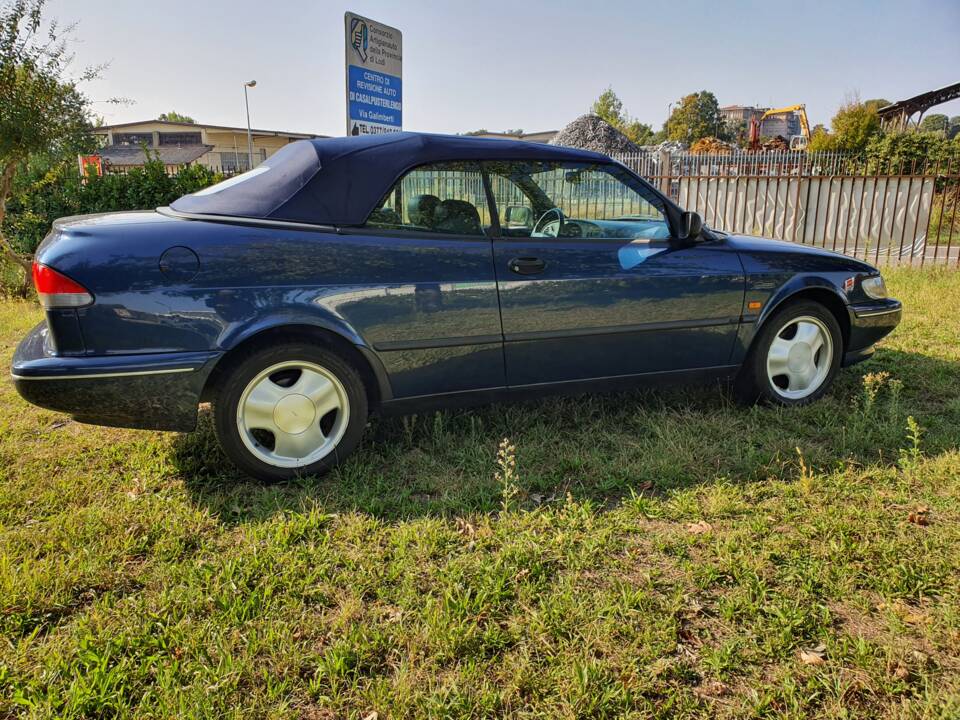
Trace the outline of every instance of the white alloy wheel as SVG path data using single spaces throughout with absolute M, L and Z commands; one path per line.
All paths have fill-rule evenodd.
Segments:
M 274 364 L 259 372 L 246 386 L 237 405 L 236 421 L 241 441 L 253 456 L 266 464 L 280 468 L 304 467 L 320 461 L 334 451 L 347 429 L 350 415 L 350 403 L 344 386 L 334 374 L 320 365 L 305 361 L 287 361 Z
M 798 400 L 808 397 L 819 389 L 830 374 L 834 352 L 834 346 L 831 332 L 819 318 L 804 315 L 790 319 L 779 329 L 769 347 L 766 362 L 767 375 L 773 392 L 785 399 Z

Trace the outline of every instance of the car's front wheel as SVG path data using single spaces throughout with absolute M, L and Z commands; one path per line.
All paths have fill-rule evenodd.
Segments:
M 358 445 L 367 420 L 367 399 L 363 384 L 356 370 L 341 357 L 323 346 L 306 343 L 291 343 L 254 351 L 235 361 L 223 380 L 214 408 L 215 430 L 224 452 L 244 472 L 263 481 L 285 480 L 298 475 L 320 475 L 340 462 Z
M 811 301 L 797 301 L 775 312 L 762 326 L 737 379 L 736 387 L 739 397 L 746 402 L 762 401 L 773 404 L 788 405 L 806 404 L 820 398 L 828 389 L 838 372 L 843 352 L 843 338 L 839 324 L 833 314 L 821 304 Z

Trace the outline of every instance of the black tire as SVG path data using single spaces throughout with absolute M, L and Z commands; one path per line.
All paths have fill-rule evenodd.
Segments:
M 224 372 L 214 404 L 214 427 L 219 442 L 225 454 L 241 471 L 264 482 L 276 482 L 307 475 L 322 475 L 345 460 L 357 446 L 366 426 L 368 411 L 367 397 L 363 383 L 357 371 L 342 357 L 324 346 L 307 342 L 293 342 L 274 346 L 255 349 L 235 358 Z M 270 435 L 256 435 L 260 430 L 251 431 L 242 428 L 238 408 L 248 386 L 268 369 L 282 363 L 301 363 L 319 367 L 339 382 L 338 397 L 344 394 L 348 402 L 346 417 L 338 431 L 339 439 L 326 455 L 315 461 L 307 462 L 290 467 L 281 467 L 266 461 L 247 445 L 248 441 L 262 452 L 270 453 Z M 318 425 L 328 420 L 329 415 L 316 420 Z M 329 411 L 335 419 L 341 409 Z M 296 375 L 286 382 L 297 383 Z M 267 376 L 272 381 L 279 373 Z M 297 371 L 288 369 L 282 372 L 293 373 Z
M 772 405 L 791 406 L 808 404 L 822 397 L 830 388 L 839 370 L 844 351 L 842 332 L 836 317 L 824 306 L 812 300 L 797 300 L 777 309 L 761 326 L 734 383 L 734 390 L 738 400 L 749 405 L 758 402 Z M 826 374 L 816 389 L 803 397 L 793 398 L 784 396 L 785 389 L 775 383 L 768 373 L 767 360 L 771 345 L 785 327 L 794 319 L 809 317 L 819 320 L 830 333 L 832 353 Z

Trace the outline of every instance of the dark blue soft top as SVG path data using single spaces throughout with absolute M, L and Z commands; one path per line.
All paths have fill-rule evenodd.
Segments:
M 610 161 L 607 157 L 590 151 L 505 139 L 490 139 L 405 132 L 401 133 L 298 141 L 283 148 L 253 170 L 196 193 L 183 196 L 170 205 L 179 212 L 260 218 L 326 225 L 361 225 L 401 175 L 413 167 L 434 162 L 480 160 L 572 161 L 587 162 Z

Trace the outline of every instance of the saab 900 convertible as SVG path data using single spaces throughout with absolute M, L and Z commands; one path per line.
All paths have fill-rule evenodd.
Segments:
M 646 381 L 730 378 L 743 399 L 794 406 L 824 395 L 841 366 L 862 360 L 900 320 L 901 304 L 889 298 L 878 270 L 862 261 L 803 245 L 727 234 L 709 229 L 627 168 L 594 152 L 515 141 L 401 133 L 294 142 L 248 172 L 154 210 L 60 219 L 35 254 L 34 281 L 47 318 L 22 341 L 13 360 L 12 375 L 19 393 L 31 403 L 68 413 L 83 423 L 187 431 L 195 428 L 199 402 L 213 401 L 215 430 L 226 454 L 245 472 L 267 481 L 324 472 L 357 447 L 371 413 L 414 412 L 431 407 L 549 391 L 579 392 Z

